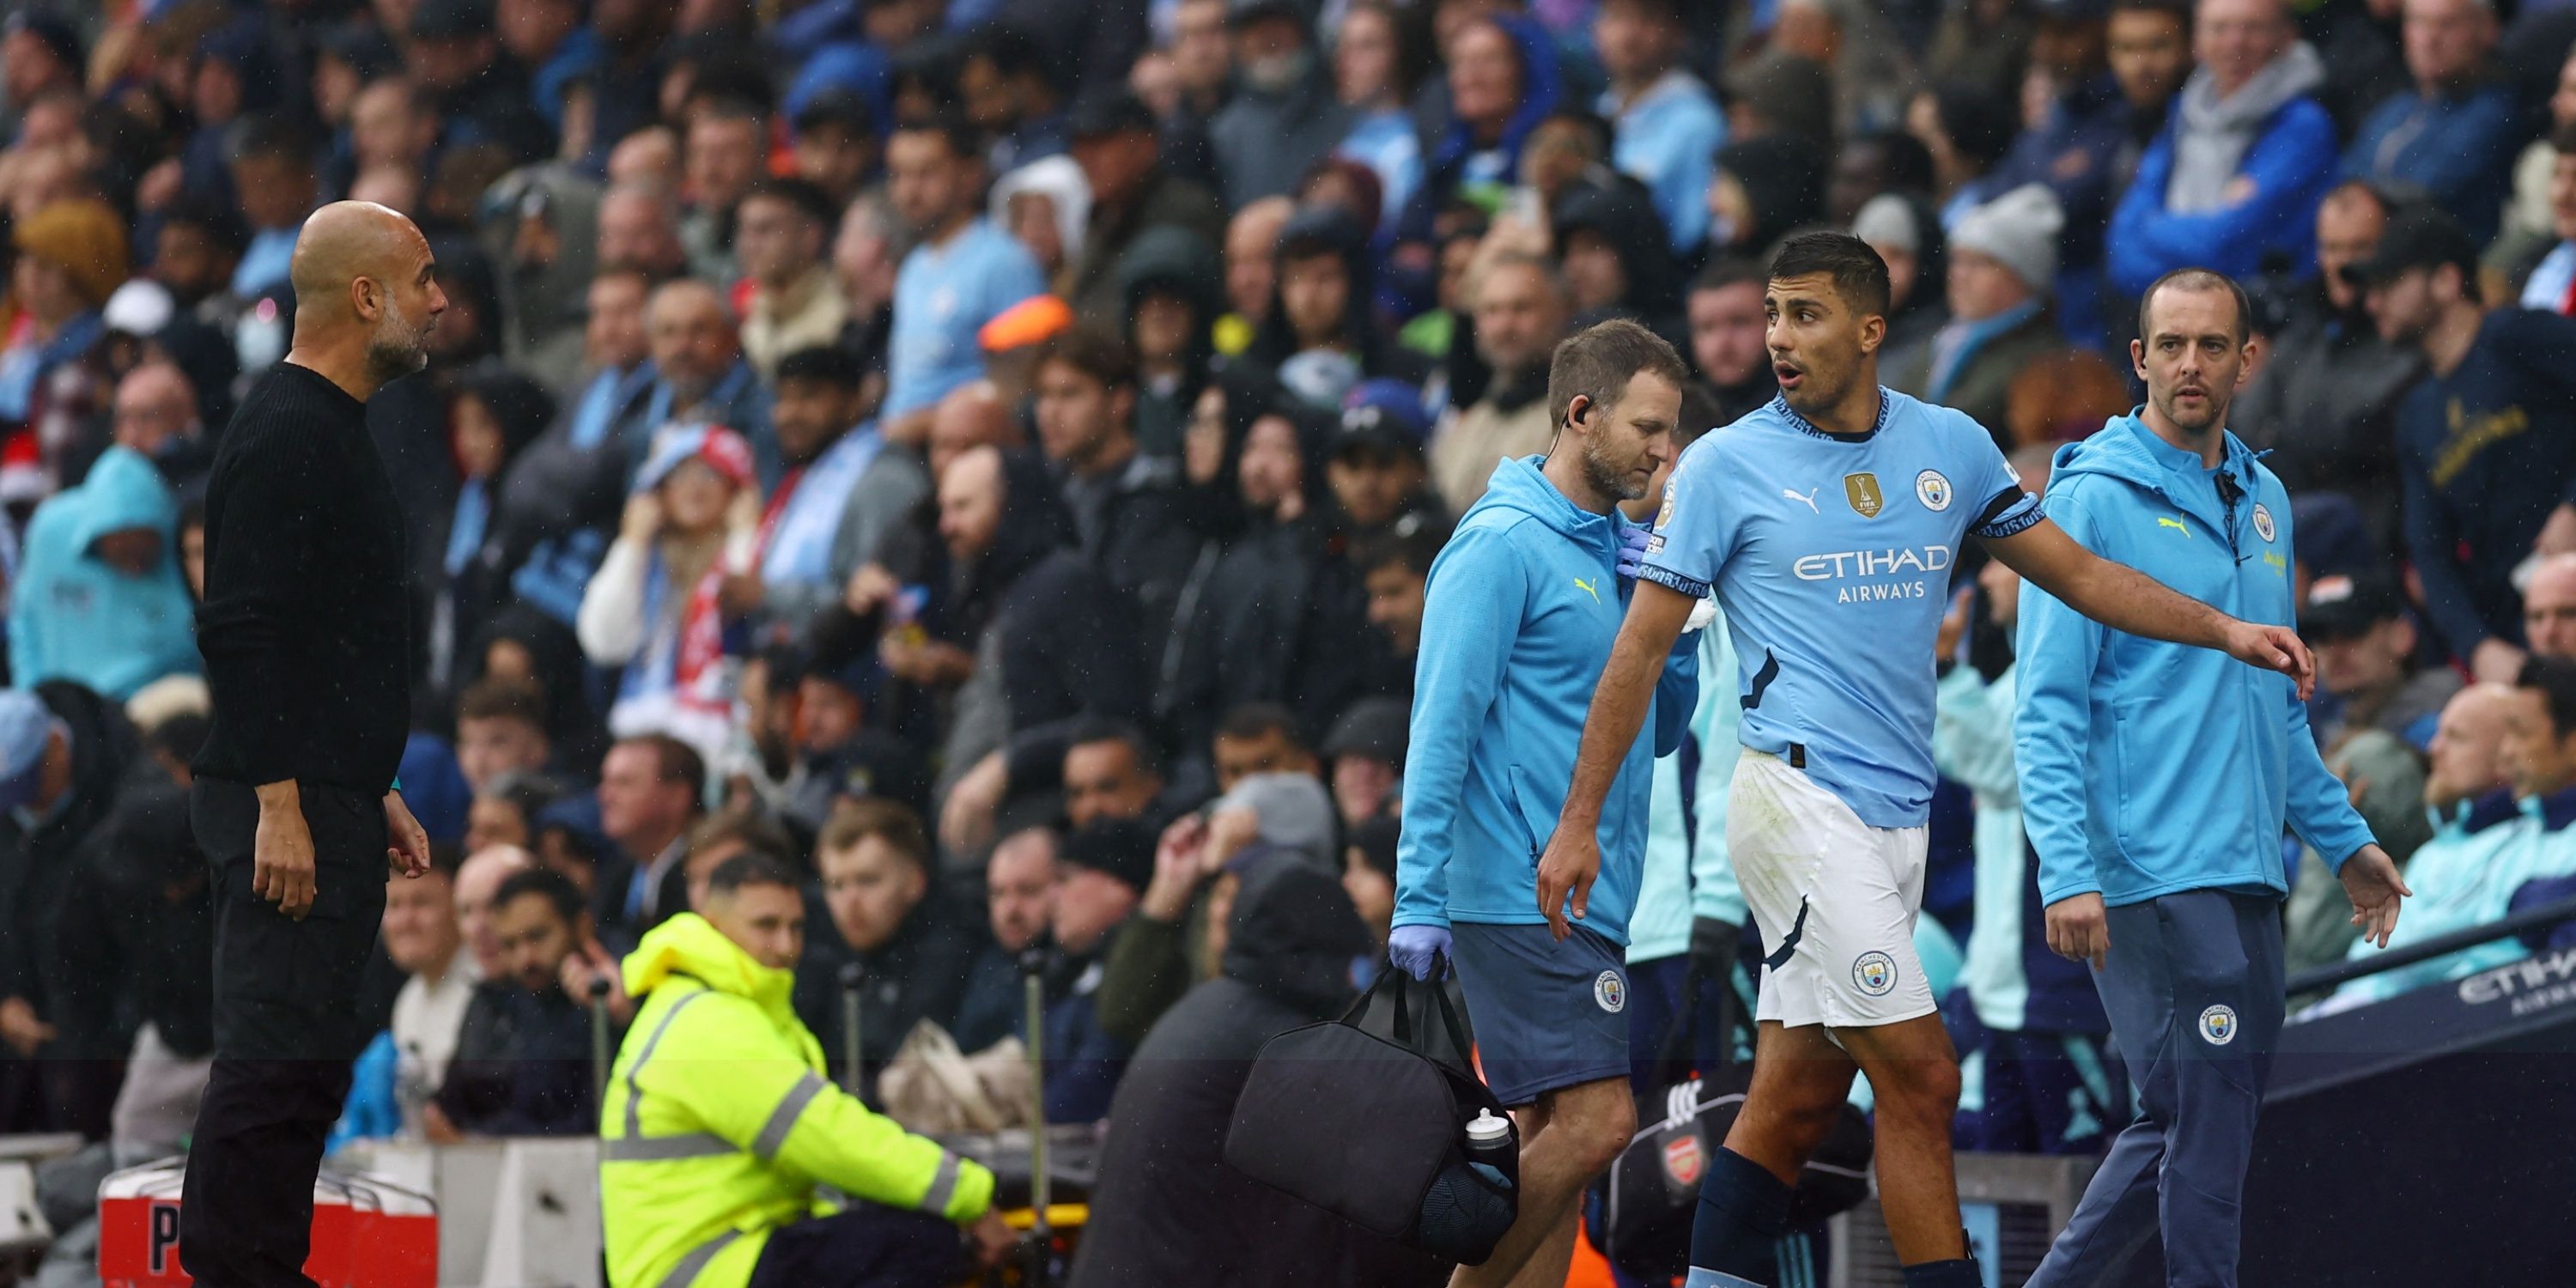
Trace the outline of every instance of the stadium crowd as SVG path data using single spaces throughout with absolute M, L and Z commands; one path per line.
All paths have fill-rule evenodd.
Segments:
M 632 1017 L 616 961 L 745 853 L 799 872 L 811 912 L 793 1003 L 834 1067 L 884 1102 L 925 1019 L 970 1054 L 1022 1036 L 1020 955 L 1042 949 L 1050 1121 L 1207 1114 L 1188 1096 L 1117 1094 L 1138 1052 L 1229 1049 L 1344 1005 L 1382 964 L 1425 579 L 1499 460 L 1549 449 L 1548 358 L 1557 340 L 1605 317 L 1642 321 L 1692 362 L 1686 434 L 1769 401 L 1762 261 L 1784 234 L 1831 225 L 1874 245 L 1896 284 L 1881 368 L 1895 388 L 1973 413 L 2038 490 L 2054 449 L 2130 409 L 2135 295 L 2165 270 L 2199 263 L 2245 283 L 2262 356 L 2231 423 L 2290 487 L 2324 751 L 2415 888 L 2400 939 L 2475 926 L 2576 884 L 2576 6 L 2537 0 L 1756 0 L 265 0 L 24 1 L 0 36 L 0 560 L 8 682 L 0 723 L 0 1131 L 75 1130 L 136 1161 L 177 1148 L 206 1075 L 210 927 L 184 792 L 208 710 L 195 641 L 205 479 L 232 405 L 285 352 L 295 231 L 326 200 L 381 201 L 426 230 L 447 297 L 428 367 L 367 407 L 408 531 L 415 713 L 402 790 L 441 854 L 431 877 L 392 883 L 369 1003 L 386 1035 L 361 1063 L 344 1137 L 591 1133 L 590 995 Z M 2116 1086 L 2042 1104 L 2043 1064 L 2087 1068 L 2108 1029 L 2081 968 L 2046 953 L 2011 764 L 2013 577 L 1970 561 L 1951 587 L 1928 921 L 1960 946 L 1953 1020 L 1974 1071 L 1963 1145 L 2092 1151 L 2127 1112 Z M 1723 869 L 1731 665 L 1658 782 L 1648 881 L 1671 893 L 1629 957 L 1734 970 L 1746 920 Z M 2354 950 L 2335 883 L 2290 840 L 2292 970 Z M 2351 984 L 2322 1005 L 2353 1006 L 2531 952 L 2513 939 Z M 1116 1239 L 1115 1197 L 1175 1194 L 1150 1157 L 1111 1151 L 1095 1228 Z M 1345 901 L 1276 878 L 1291 863 L 1338 878 Z

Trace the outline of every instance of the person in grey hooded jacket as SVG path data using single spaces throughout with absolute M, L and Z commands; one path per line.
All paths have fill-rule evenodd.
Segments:
M 1230 17 L 1239 50 L 1240 85 L 1234 99 L 1212 120 L 1210 132 L 1226 209 L 1236 210 L 1256 199 L 1288 193 L 1305 171 L 1349 134 L 1353 115 L 1336 97 L 1328 64 L 1317 49 L 1313 29 L 1298 6 L 1286 0 L 1234 0 Z

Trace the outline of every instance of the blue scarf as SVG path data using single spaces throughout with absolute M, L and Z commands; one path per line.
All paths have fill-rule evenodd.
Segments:
M 2035 298 L 2021 305 L 1980 321 L 1965 323 L 1954 323 L 1936 338 L 1926 401 L 1943 404 L 1955 379 L 1979 350 L 1990 341 L 2035 316 L 2041 307 L 2041 301 Z
M 883 448 L 883 437 L 872 421 L 850 431 L 804 468 L 778 515 L 763 556 L 762 581 L 772 585 L 819 585 L 830 581 L 833 544 L 854 489 Z
M 469 478 L 462 483 L 456 504 L 443 564 L 446 575 L 451 579 L 458 577 L 483 543 L 491 508 L 489 488 L 483 478 Z

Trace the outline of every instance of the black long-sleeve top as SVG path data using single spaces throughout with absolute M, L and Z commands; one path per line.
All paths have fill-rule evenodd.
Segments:
M 206 598 L 197 620 L 213 705 L 211 728 L 195 764 L 196 773 L 256 785 L 292 778 L 371 792 L 386 790 L 398 768 L 409 725 L 409 610 L 405 587 L 405 535 L 393 488 L 365 428 L 364 404 L 310 369 L 283 362 L 262 378 L 237 411 L 218 449 L 206 499 Z

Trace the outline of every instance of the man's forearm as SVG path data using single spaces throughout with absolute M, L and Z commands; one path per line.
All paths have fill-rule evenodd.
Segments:
M 1588 712 L 1568 793 L 1562 811 L 1564 823 L 1596 827 L 1604 799 L 1636 738 L 1666 661 L 1666 648 L 1641 644 L 1637 631 L 1622 631 L 1599 681 Z
M 288 778 L 257 786 L 253 789 L 263 812 L 273 808 L 292 812 L 300 810 L 300 788 L 296 779 Z
M 2205 648 L 2224 649 L 2229 616 L 2212 607 L 2183 595 L 2137 569 L 2098 557 L 2067 586 L 2046 588 L 2083 615 L 2123 633 Z

